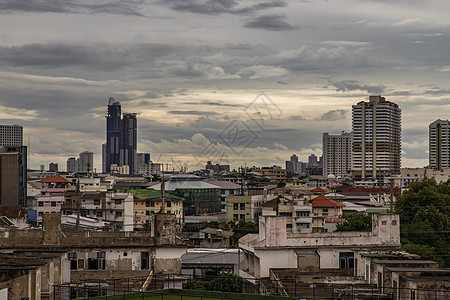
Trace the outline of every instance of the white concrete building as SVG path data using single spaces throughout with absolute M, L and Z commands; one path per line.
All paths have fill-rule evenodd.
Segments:
M 400 174 L 401 152 L 401 111 L 397 104 L 385 100 L 385 98 L 380 96 L 370 96 L 368 102 L 361 101 L 357 104 L 352 106 L 352 121 L 353 133 L 352 156 L 352 176 L 358 179 L 373 178 L 389 176 Z
M 326 177 L 331 174 L 337 176 L 335 177 L 340 177 L 348 175 L 351 169 L 352 153 L 352 133 L 343 132 L 339 135 L 332 135 L 327 133 L 323 133 L 323 176 Z
M 372 232 L 294 233 L 288 233 L 286 227 L 286 218 L 281 216 L 261 217 L 259 221 L 259 234 L 249 234 L 239 239 L 239 246 L 244 252 L 244 262 L 241 268 L 241 275 L 259 277 L 268 277 L 271 268 L 303 268 L 313 265 L 322 269 L 353 268 L 358 262 L 354 260 L 355 253 L 363 250 L 374 249 L 378 250 L 399 248 L 400 244 L 399 216 L 395 214 L 373 215 Z M 306 256 L 305 252 L 311 253 Z

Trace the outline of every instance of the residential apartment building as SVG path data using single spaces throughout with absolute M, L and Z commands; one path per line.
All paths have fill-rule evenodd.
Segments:
M 237 222 L 241 220 L 244 221 L 252 221 L 251 210 L 251 196 L 231 196 L 227 198 L 226 209 L 227 221 L 232 221 Z
M 334 231 L 334 229 L 331 230 L 327 230 L 326 223 L 331 223 L 336 224 L 337 220 L 343 216 L 343 209 L 344 205 L 323 195 L 319 195 L 311 201 L 312 208 L 313 226 L 313 231 L 315 232 Z
M 362 101 L 357 104 L 352 106 L 352 123 L 353 131 L 352 154 L 352 176 L 357 179 L 376 178 L 400 174 L 401 154 L 401 111 L 397 104 L 385 100 L 385 98 L 380 96 L 370 96 L 368 102 Z
M 429 168 L 434 169 L 440 170 L 446 168 L 450 168 L 450 120 L 436 120 L 429 125 Z
M 350 174 L 352 158 L 352 133 L 343 132 L 338 135 L 332 135 L 327 133 L 323 133 L 323 176 L 328 178 L 328 175 L 333 175 L 337 177 L 342 177 Z
M 282 169 L 281 167 L 277 167 L 273 166 L 275 167 L 271 167 L 253 168 L 252 167 L 251 172 L 264 178 L 266 178 L 273 182 L 286 181 L 287 177 L 287 174 L 286 169 Z
M 138 190 L 131 190 L 134 196 L 134 201 L 133 216 L 134 224 L 136 228 L 140 228 L 144 227 L 144 224 L 152 224 L 152 215 L 160 212 L 163 204 L 162 200 L 162 196 L 160 191 L 145 189 L 140 189 Z M 183 198 L 172 195 L 166 192 L 165 197 L 164 208 L 166 213 L 170 213 L 176 215 L 176 221 L 177 225 L 182 225 L 184 221 L 183 206 Z

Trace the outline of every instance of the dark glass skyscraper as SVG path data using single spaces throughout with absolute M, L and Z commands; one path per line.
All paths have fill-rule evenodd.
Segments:
M 109 98 L 106 120 L 106 143 L 103 149 L 103 153 L 104 157 L 103 161 L 104 165 L 103 172 L 110 172 L 112 163 L 119 166 L 128 165 L 130 170 L 130 174 L 134 174 L 137 170 L 136 166 L 137 146 L 137 119 L 135 113 L 124 113 L 122 119 L 121 104 L 113 98 Z

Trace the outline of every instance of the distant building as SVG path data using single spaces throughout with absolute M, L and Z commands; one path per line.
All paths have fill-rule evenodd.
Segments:
M 78 165 L 78 172 L 87 172 L 89 173 L 93 171 L 93 164 L 94 166 L 93 159 L 93 153 L 88 151 L 84 151 L 86 152 L 82 152 L 79 154 Z
M 319 165 L 318 162 L 318 158 L 315 154 L 311 154 L 308 158 L 308 167 L 314 167 Z
M 361 101 L 357 104 L 352 106 L 352 120 L 353 133 L 352 156 L 352 176 L 357 179 L 376 178 L 400 174 L 401 156 L 401 111 L 398 105 L 390 101 L 386 101 L 384 97 L 378 96 L 370 96 L 368 102 Z
M 327 133 L 323 133 L 323 176 L 328 178 L 328 175 L 332 174 L 336 176 L 344 176 L 349 174 L 351 169 L 352 145 L 352 133 L 347 133 L 343 132 L 339 135 L 331 135 Z
M 58 172 L 58 163 L 50 163 L 49 166 L 49 171 L 53 171 Z
M 23 145 L 23 127 L 18 125 L 0 125 L 0 146 L 8 146 L 19 147 Z
M 227 173 L 230 172 L 230 165 L 224 165 L 216 164 L 214 165 L 210 162 L 212 161 L 207 161 L 207 163 L 205 167 L 206 170 L 212 170 L 216 173 L 218 174 L 223 172 Z
M 290 161 L 286 161 L 286 171 L 295 173 L 300 174 L 301 174 L 301 165 L 302 163 L 298 161 L 298 156 L 294 154 L 290 157 Z
M 106 118 L 106 142 L 102 148 L 103 156 L 103 161 L 104 171 L 109 172 L 111 171 L 111 165 L 116 165 L 120 167 L 125 166 L 129 166 L 129 173 L 134 174 L 137 170 L 137 114 L 133 113 L 124 113 L 122 118 L 121 106 L 120 102 L 111 97 L 108 104 L 108 110 Z
M 71 157 L 67 160 L 66 167 L 66 172 L 71 173 L 77 172 L 76 171 L 76 166 L 77 162 L 75 157 Z
M 429 125 L 429 167 L 438 170 L 446 168 L 450 168 L 450 120 L 437 120 Z

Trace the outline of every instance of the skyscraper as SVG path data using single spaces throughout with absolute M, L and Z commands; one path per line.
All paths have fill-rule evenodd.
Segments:
M 23 127 L 18 125 L 0 125 L 0 204 L 5 205 L 26 205 L 27 191 L 27 147 L 23 145 Z
M 385 98 L 380 96 L 370 96 L 368 102 L 361 101 L 357 104 L 352 106 L 353 143 L 352 144 L 352 176 L 357 179 L 374 178 L 400 174 L 401 158 L 401 111 L 397 104 L 385 100 Z
M 437 170 L 446 168 L 450 168 L 450 120 L 436 120 L 429 125 L 429 167 Z
M 136 113 L 124 113 L 122 121 L 122 149 L 121 147 L 120 165 L 128 165 L 130 169 L 130 174 L 135 174 L 137 171 L 137 122 Z
M 8 146 L 19 147 L 23 145 L 23 127 L 18 125 L 0 125 L 0 146 Z
M 326 177 L 331 174 L 338 176 L 343 176 L 348 174 L 351 169 L 352 153 L 352 133 L 343 132 L 339 135 L 331 135 L 327 133 L 323 133 L 323 176 Z
M 137 118 L 135 113 L 124 113 L 122 119 L 121 104 L 113 98 L 109 98 L 106 120 L 106 142 L 104 147 L 102 150 L 104 157 L 103 156 L 104 171 L 109 172 L 112 164 L 120 166 L 129 165 L 130 173 L 133 174 L 137 171 L 136 161 L 137 149 Z

